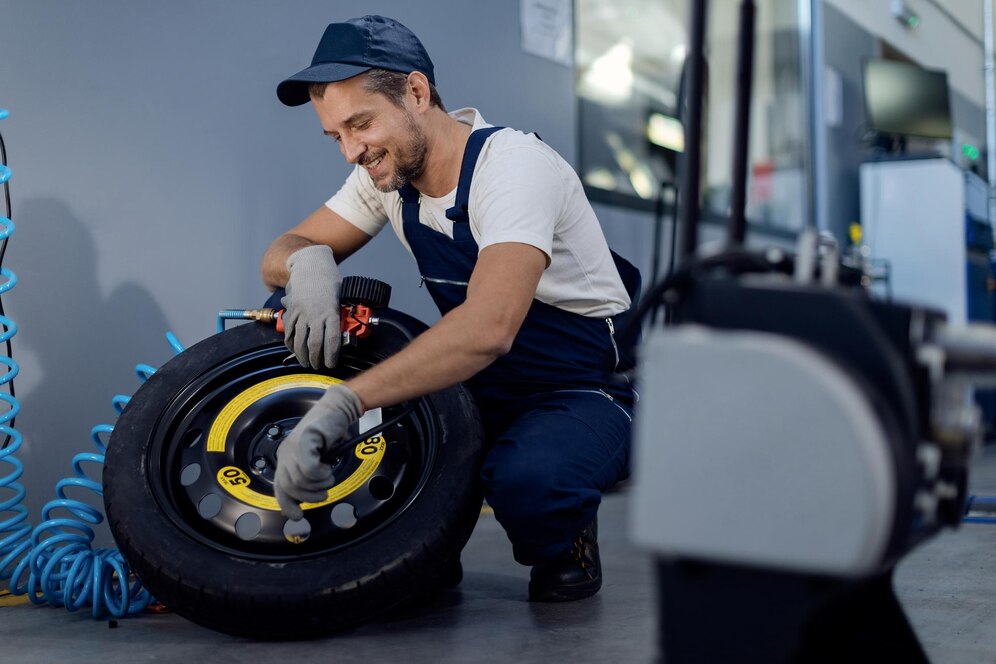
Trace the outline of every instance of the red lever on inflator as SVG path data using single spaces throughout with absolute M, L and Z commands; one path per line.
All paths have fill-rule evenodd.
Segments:
M 368 307 L 361 304 L 354 305 L 342 305 L 341 310 L 341 331 L 349 335 L 361 338 L 368 336 L 371 332 L 370 318 L 374 312 Z M 283 322 L 284 308 L 275 312 L 274 320 L 277 331 L 283 333 L 285 329 Z

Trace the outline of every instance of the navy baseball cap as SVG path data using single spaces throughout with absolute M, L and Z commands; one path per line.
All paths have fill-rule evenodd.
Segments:
M 376 15 L 369 15 L 328 25 L 315 52 L 310 66 L 281 82 L 277 88 L 277 97 L 287 106 L 298 106 L 309 102 L 308 87 L 311 83 L 335 82 L 347 79 L 374 68 L 407 73 L 419 70 L 435 86 L 433 65 L 422 43 L 409 29 L 394 19 Z

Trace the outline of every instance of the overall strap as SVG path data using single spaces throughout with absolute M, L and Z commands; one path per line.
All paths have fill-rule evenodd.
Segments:
M 469 222 L 468 209 L 471 183 L 477 160 L 487 138 L 492 134 L 505 127 L 489 127 L 476 130 L 472 132 L 465 147 L 454 205 L 445 212 L 445 216 L 453 222 Z
M 421 195 L 419 191 L 413 187 L 410 183 L 406 183 L 399 191 L 402 202 L 402 218 L 403 224 L 407 226 L 408 224 L 413 223 L 417 225 L 419 222 L 419 200 Z

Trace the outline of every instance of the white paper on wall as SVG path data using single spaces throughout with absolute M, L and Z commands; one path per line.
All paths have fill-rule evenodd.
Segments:
M 568 66 L 573 65 L 572 48 L 572 11 L 571 0 L 520 0 L 520 20 L 523 51 Z

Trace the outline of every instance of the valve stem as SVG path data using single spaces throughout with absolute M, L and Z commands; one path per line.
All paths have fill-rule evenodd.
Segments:
M 278 309 L 268 308 L 263 308 L 246 310 L 238 309 L 225 309 L 220 311 L 218 315 L 218 332 L 224 331 L 225 320 L 251 320 L 263 323 L 274 324 L 278 318 Z

